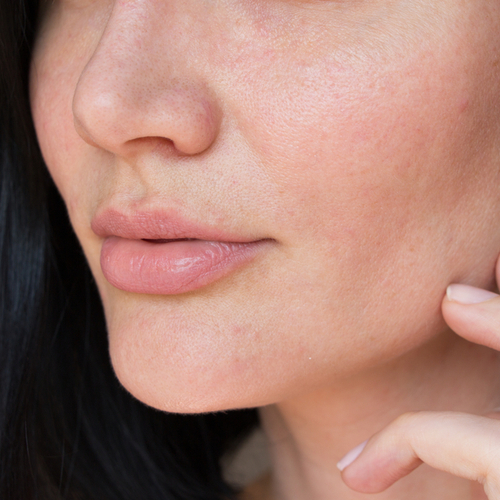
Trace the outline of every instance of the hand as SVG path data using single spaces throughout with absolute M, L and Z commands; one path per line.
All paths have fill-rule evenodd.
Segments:
M 365 493 L 379 493 L 423 463 L 458 476 L 481 483 L 488 500 L 500 500 L 500 413 L 492 413 L 484 417 L 454 412 L 416 412 L 402 415 L 380 432 L 347 454 L 338 464 L 345 483 L 354 490 Z M 445 320 L 456 333 L 469 341 L 500 350 L 500 296 L 492 292 L 463 285 L 451 285 L 447 291 L 447 295 L 443 300 L 442 309 Z M 497 283 L 500 283 L 500 259 L 497 265 Z

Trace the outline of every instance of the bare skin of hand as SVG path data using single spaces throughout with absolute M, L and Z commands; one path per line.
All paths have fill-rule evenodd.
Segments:
M 338 464 L 344 481 L 353 490 L 365 493 L 377 493 L 383 491 L 423 463 L 458 476 L 477 482 L 485 488 L 477 498 L 500 500 L 500 412 L 481 416 L 455 412 L 430 412 L 426 411 L 403 414 L 384 429 L 348 453 Z M 500 351 L 500 296 L 490 291 L 453 283 L 448 289 L 442 304 L 443 316 L 450 327 L 459 335 L 471 342 L 484 345 Z M 497 283 L 500 283 L 500 258 L 496 273 Z

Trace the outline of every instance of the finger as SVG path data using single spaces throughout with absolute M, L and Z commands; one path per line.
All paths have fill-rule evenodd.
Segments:
M 448 287 L 446 296 L 443 300 L 442 307 L 442 312 L 445 320 L 452 330 L 467 340 L 500 350 L 500 296 L 490 291 L 459 284 L 453 284 Z
M 500 500 L 500 421 L 484 417 L 452 412 L 418 412 L 404 414 L 379 433 L 372 437 L 356 459 L 342 470 L 342 476 L 345 483 L 354 490 L 364 493 L 377 493 L 384 490 L 419 466 L 423 462 L 433 467 L 467 479 L 480 482 L 484 486 L 485 492 L 490 500 Z

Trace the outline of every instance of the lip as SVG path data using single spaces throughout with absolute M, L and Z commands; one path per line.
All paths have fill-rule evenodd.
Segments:
M 137 212 L 130 216 L 114 210 L 107 210 L 95 216 L 91 223 L 92 231 L 104 239 L 101 250 L 100 263 L 105 278 L 115 287 L 125 291 L 142 294 L 171 295 L 184 293 L 196 290 L 219 280 L 252 261 L 272 240 L 265 238 L 252 239 L 226 233 L 219 229 L 201 225 L 181 218 L 176 215 L 157 211 L 147 212 Z
M 143 211 L 136 211 L 132 214 L 127 214 L 115 209 L 107 209 L 96 214 L 92 220 L 91 227 L 94 233 L 103 238 L 110 236 L 116 236 L 127 239 L 136 240 L 154 240 L 193 239 L 199 240 L 244 243 L 265 239 L 261 237 L 245 237 L 192 221 L 181 216 L 175 211 L 168 212 L 159 210 Z

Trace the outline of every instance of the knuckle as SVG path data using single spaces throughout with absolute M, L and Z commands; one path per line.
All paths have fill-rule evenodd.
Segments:
M 417 430 L 421 427 L 422 418 L 424 418 L 423 412 L 407 412 L 398 416 L 386 429 L 385 441 L 389 441 L 393 445 L 396 443 L 405 443 L 409 444 L 413 441 L 413 437 L 420 431 Z
M 423 412 L 406 412 L 397 417 L 393 422 L 394 429 L 407 432 L 419 424 L 423 416 Z

